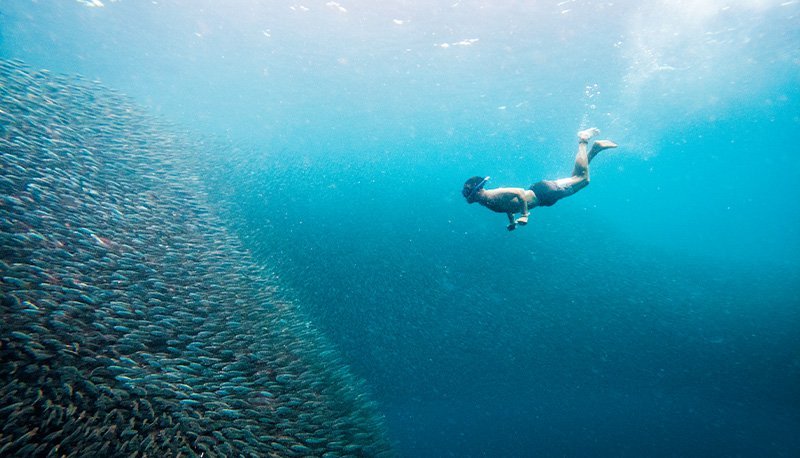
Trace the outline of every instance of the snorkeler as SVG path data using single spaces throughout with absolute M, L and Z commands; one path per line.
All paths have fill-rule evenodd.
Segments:
M 525 226 L 528 222 L 529 210 L 539 206 L 552 206 L 559 200 L 573 194 L 587 186 L 590 180 L 589 171 L 589 164 L 598 153 L 603 150 L 618 147 L 615 143 L 608 140 L 600 140 L 593 143 L 591 149 L 587 152 L 588 141 L 600 131 L 596 128 L 591 128 L 578 132 L 578 150 L 573 171 L 571 177 L 551 181 L 545 180 L 533 184 L 529 189 L 517 188 L 507 188 L 483 189 L 490 177 L 474 176 L 467 180 L 463 186 L 462 193 L 469 204 L 477 202 L 495 212 L 507 214 L 509 221 L 507 228 L 510 232 L 515 229 L 517 224 Z M 520 217 L 515 219 L 515 213 L 521 213 Z

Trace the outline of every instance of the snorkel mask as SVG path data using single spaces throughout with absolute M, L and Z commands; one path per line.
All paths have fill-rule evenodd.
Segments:
M 482 181 L 473 188 L 467 197 L 467 201 L 471 202 L 475 194 L 484 187 L 486 183 L 490 180 L 490 176 L 486 176 Z

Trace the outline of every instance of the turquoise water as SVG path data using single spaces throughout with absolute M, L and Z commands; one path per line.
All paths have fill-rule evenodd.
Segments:
M 462 2 L 442 2 L 110 2 L 0 2 L 0 56 L 59 73 L 81 74 L 129 95 L 148 111 L 218 146 L 218 163 L 203 178 L 230 225 L 262 264 L 271 267 L 312 323 L 321 329 L 368 388 L 387 420 L 390 438 L 400 456 L 792 456 L 800 452 L 800 310 L 800 213 L 796 136 L 800 123 L 800 4 L 790 1 L 533 2 Z M 460 185 L 471 175 L 492 175 L 492 186 L 520 186 L 569 174 L 575 152 L 575 131 L 592 126 L 620 145 L 592 162 L 592 186 L 553 207 L 533 210 L 529 226 L 507 233 L 505 217 L 463 202 Z

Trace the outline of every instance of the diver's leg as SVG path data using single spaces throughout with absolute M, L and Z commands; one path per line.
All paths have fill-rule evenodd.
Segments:
M 584 140 L 581 136 L 585 131 L 579 133 L 578 151 L 575 160 L 575 164 L 572 173 L 572 178 L 581 178 L 585 177 L 588 182 L 589 174 L 589 163 L 587 149 L 588 137 Z
M 554 190 L 556 200 L 569 196 L 588 186 L 590 181 L 589 164 L 594 157 L 601 151 L 618 146 L 614 143 L 607 140 L 600 140 L 593 143 L 591 150 L 587 151 L 588 141 L 593 136 L 599 134 L 599 130 L 595 128 L 590 128 L 578 133 L 579 142 L 578 149 L 572 174 L 571 177 L 555 180 L 557 190 Z
M 586 149 L 589 139 L 599 133 L 599 129 L 595 128 L 591 128 L 578 132 L 579 144 L 578 153 L 575 160 L 575 165 L 572 173 L 572 177 L 581 177 L 585 176 L 587 183 L 583 185 L 585 187 L 589 180 L 589 164 L 598 153 L 606 149 L 615 148 L 618 146 L 613 142 L 608 140 L 599 140 L 594 142 L 591 149 L 587 153 Z
M 571 177 L 560 179 L 555 181 L 558 187 L 563 190 L 562 198 L 571 195 L 587 186 L 590 181 L 589 164 L 594 157 L 601 151 L 607 149 L 616 147 L 616 144 L 607 140 L 600 140 L 595 142 L 592 146 L 591 150 L 587 151 L 588 140 L 595 135 L 599 134 L 598 128 L 590 128 L 578 133 L 579 140 L 577 153 L 574 166 Z
M 599 140 L 593 143 L 592 149 L 588 152 L 587 165 L 590 163 L 596 154 L 603 150 L 618 147 L 615 143 L 608 140 Z M 600 133 L 599 129 L 593 127 L 582 131 L 578 132 L 579 143 L 584 143 L 588 144 L 589 140 Z M 573 176 L 577 175 L 573 172 Z
M 578 146 L 578 151 L 575 159 L 575 163 L 571 177 L 554 180 L 557 188 L 558 189 L 551 191 L 556 194 L 551 195 L 558 200 L 573 194 L 587 186 L 589 183 L 589 163 L 587 149 L 587 141 L 580 136 L 584 131 L 578 134 L 580 139 Z

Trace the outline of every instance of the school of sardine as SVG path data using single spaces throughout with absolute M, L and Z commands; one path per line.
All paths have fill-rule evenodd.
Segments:
M 253 456 L 319 456 L 324 457 L 391 456 L 382 418 L 361 381 L 352 375 L 338 354 L 278 290 L 273 276 L 254 262 L 240 242 L 227 228 L 203 193 L 195 175 L 181 165 L 192 155 L 191 144 L 146 115 L 125 97 L 94 82 L 32 70 L 17 61 L 0 61 L 0 456 Z

